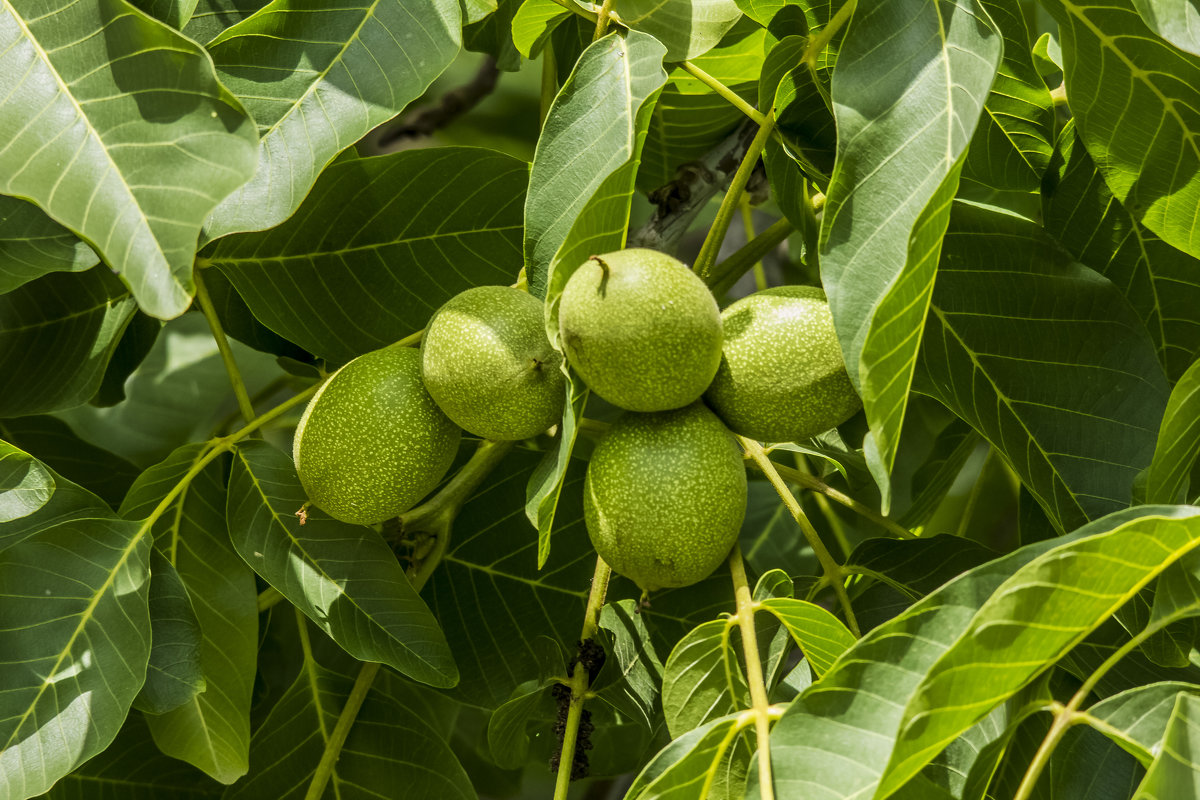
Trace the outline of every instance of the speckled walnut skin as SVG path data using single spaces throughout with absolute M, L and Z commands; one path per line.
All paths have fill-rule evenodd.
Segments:
M 434 402 L 421 381 L 419 352 L 412 348 L 391 347 L 361 355 L 334 373 L 310 402 L 298 426 L 294 442 L 293 455 L 299 478 L 311 502 L 334 518 L 355 524 L 374 524 L 405 512 L 436 486 L 451 465 L 462 434 Z
M 625 413 L 594 449 L 584 485 L 585 522 L 596 551 L 616 572 L 630 578 L 646 591 L 694 584 L 711 574 L 726 559 L 739 533 L 747 504 L 747 481 L 742 456 L 733 437 L 717 417 L 699 402 L 683 409 L 653 413 Z
M 565 399 L 564 376 L 561 370 L 562 357 L 551 345 L 545 333 L 544 304 L 526 292 L 507 286 L 479 286 L 462 292 L 443 305 L 433 317 L 422 340 L 422 375 L 432 397 L 452 421 L 475 436 L 496 440 L 517 440 L 535 436 L 561 420 Z
M 848 376 L 824 291 L 817 287 L 785 286 L 757 292 L 730 305 L 723 313 L 725 339 L 720 367 L 704 398 L 731 429 L 747 438 L 765 442 L 790 442 L 813 437 L 847 420 L 862 406 Z
M 648 412 L 680 408 L 698 399 L 712 380 L 720 360 L 722 328 L 718 305 L 706 286 L 684 263 L 656 251 L 633 248 L 594 257 L 579 267 L 564 287 L 559 308 L 559 327 L 567 359 L 589 388 L 611 403 L 627 410 Z

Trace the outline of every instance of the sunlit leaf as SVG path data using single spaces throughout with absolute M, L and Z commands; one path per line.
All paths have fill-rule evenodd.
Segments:
M 1192 311 L 1200 302 L 1200 259 L 1176 249 L 1136 221 L 1113 196 L 1075 132 L 1074 122 L 1068 124 L 1059 139 L 1060 163 L 1049 177 L 1041 195 L 1046 228 L 1077 260 L 1104 274 L 1120 289 L 1146 325 L 1171 380 L 1177 380 L 1190 365 L 1200 345 L 1200 322 Z
M 1172 391 L 1162 421 L 1153 458 L 1147 473 L 1145 491 L 1146 503 L 1168 503 L 1175 502 L 1186 483 L 1190 471 L 1200 451 L 1200 361 L 1196 361 L 1182 376 Z
M 1200 57 L 1177 50 L 1146 27 L 1130 0 L 1048 0 L 1044 4 L 1057 21 L 1063 53 L 1067 98 L 1082 140 L 1111 191 L 1136 220 L 1171 245 L 1200 258 L 1200 227 L 1194 223 L 1200 210 L 1200 142 L 1195 133 L 1200 127 Z
M 237 446 L 229 485 L 228 524 L 236 551 L 252 568 L 350 653 L 361 660 L 380 661 L 421 682 L 440 687 L 454 686 L 460 676 L 437 621 L 413 588 L 395 556 L 379 534 L 369 527 L 338 522 L 313 509 L 303 527 L 295 514 L 307 500 L 290 458 L 266 442 L 248 441 Z
M 378 1 L 359 5 L 317 1 L 276 0 L 207 43 L 222 82 L 243 100 L 258 127 L 260 139 L 258 166 L 253 178 L 218 207 L 205 225 L 209 239 L 239 231 L 266 229 L 281 223 L 295 212 L 323 169 L 342 151 L 378 125 L 396 115 L 421 94 L 457 55 L 460 45 L 460 9 L 457 0 Z
M 106 748 L 116 736 L 145 677 L 150 648 L 148 603 L 150 539 L 137 523 L 113 519 L 79 519 L 44 530 L 0 552 L 0 653 L 4 653 L 0 670 L 0 798 L 24 798 L 40 794 L 80 764 Z
M 1004 50 L 995 81 L 985 104 L 983 115 L 973 137 L 963 169 L 963 177 L 1000 190 L 1036 191 L 1040 186 L 1042 175 L 1050 163 L 1053 147 L 1054 109 L 1050 94 L 1035 67 L 1029 45 L 1029 34 L 1019 0 L 979 0 L 1003 36 Z
M 8 523 L 29 516 L 45 506 L 54 494 L 56 487 L 54 476 L 47 467 L 25 452 L 7 442 L 0 442 L 0 523 Z M 4 434 L 6 439 L 12 438 Z
M 1178 48 L 1200 56 L 1200 5 L 1194 0 L 1133 0 L 1134 6 L 1148 27 Z
M 199 625 L 198 656 L 205 683 L 204 690 L 173 709 L 147 718 L 153 737 L 162 751 L 196 766 L 223 783 L 231 783 L 246 772 L 250 732 L 250 713 L 258 640 L 257 594 L 252 571 L 233 549 L 225 519 L 226 493 L 222 462 L 216 462 L 195 476 L 171 503 L 154 528 L 156 551 L 174 566 L 189 597 Z M 201 443 L 182 447 L 161 463 L 144 472 L 131 490 L 121 510 L 124 517 L 135 519 L 147 516 L 193 467 L 207 449 Z
M 821 234 L 821 272 L 849 373 L 863 400 L 872 438 L 885 472 L 893 465 L 940 250 L 965 151 L 992 84 L 1003 48 L 1000 34 L 975 0 L 889 0 L 857 7 L 839 54 L 832 86 L 834 113 L 838 123 L 838 159 L 827 194 Z
M 530 190 L 525 206 L 524 254 L 530 292 L 548 300 L 548 333 L 557 342 L 556 299 L 571 272 L 591 254 L 620 249 L 625 241 L 636 172 L 653 105 L 667 77 L 662 67 L 664 47 L 651 36 L 631 31 L 628 35 L 610 34 L 585 49 L 551 107 L 540 135 L 530 177 Z
M 912 693 L 900 723 L 900 733 L 880 790 L 899 785 L 970 725 L 1060 657 L 1172 563 L 1200 544 L 1200 508 L 1146 507 L 1142 517 L 1109 531 L 1056 548 L 1027 564 L 993 592 L 949 650 L 939 658 Z
M 0 195 L 0 293 L 8 292 L 29 281 L 51 271 L 80 271 L 88 269 L 97 264 L 99 259 L 87 245 L 32 204 L 13 197 Z
M 0 72 L 14 81 L 0 102 L 0 123 L 6 142 L 0 156 L 0 193 L 32 199 L 58 222 L 83 238 L 129 285 L 142 308 L 161 319 L 174 317 L 186 310 L 192 295 L 191 271 L 196 243 L 205 216 L 254 172 L 254 126 L 237 100 L 220 83 L 203 48 L 120 0 L 82 4 L 63 0 L 12 0 L 0 13 Z
M 1134 796 L 1134 800 L 1165 800 L 1200 796 L 1200 736 L 1200 699 L 1193 694 L 1180 692 L 1176 697 L 1175 703 L 1166 731 L 1161 750 L 1152 764 Z

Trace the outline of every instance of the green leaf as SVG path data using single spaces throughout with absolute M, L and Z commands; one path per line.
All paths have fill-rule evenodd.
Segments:
M 668 72 L 668 78 L 654 106 L 637 174 L 637 188 L 644 192 L 651 192 L 675 179 L 677 169 L 690 162 L 699 160 L 731 134 L 746 118 L 740 111 L 680 66 Z M 767 33 L 748 20 L 733 27 L 720 44 L 692 62 L 752 104 L 756 101 L 758 80 L 770 41 Z
M 787 146 L 776 145 L 793 160 L 802 164 L 813 174 L 827 174 L 833 169 L 837 144 L 837 134 L 834 117 L 830 110 L 828 81 L 836 50 L 826 49 L 819 58 L 815 73 L 802 61 L 810 40 L 808 36 L 785 36 L 773 47 L 766 60 L 759 85 L 759 109 L 775 108 L 776 125 Z M 779 186 L 774 186 L 777 195 L 781 194 Z M 823 19 L 819 27 L 823 27 L 828 19 Z
M 690 800 L 697 797 L 706 797 L 710 800 L 733 800 L 744 796 L 747 771 L 752 751 L 746 731 L 754 725 L 752 713 L 744 712 L 716 719 L 677 738 L 665 747 L 643 768 L 625 795 L 628 800 Z
M 1185 372 L 1171 392 L 1159 431 L 1153 458 L 1147 472 L 1145 494 L 1147 503 L 1174 503 L 1187 485 L 1188 476 L 1200 450 L 1200 361 L 1197 361 Z
M 1178 682 L 1161 682 L 1135 688 L 1108 698 L 1088 708 L 1086 712 L 1088 716 L 1104 723 L 1104 727 L 1097 728 L 1146 766 L 1150 766 L 1157 753 L 1161 750 L 1164 736 L 1178 696 L 1182 694 L 1195 694 L 1200 690 L 1195 685 Z
M 1171 245 L 1200 258 L 1200 227 L 1194 223 L 1200 208 L 1200 142 L 1195 133 L 1200 127 L 1200 57 L 1178 51 L 1149 31 L 1129 0 L 1049 0 L 1044 4 L 1058 23 L 1063 55 L 1067 96 L 1081 138 L 1113 194 L 1137 221 Z
M 1144 516 L 1107 532 L 1058 547 L 1025 565 L 993 592 L 956 641 L 926 673 L 908 701 L 880 793 L 898 786 L 958 735 L 1060 657 L 1170 565 L 1200 543 L 1200 508 L 1143 507 Z
M 893 464 L 941 245 L 964 154 L 988 94 L 1001 56 L 1002 37 L 975 0 L 886 0 L 857 8 L 841 48 L 831 90 L 838 127 L 838 160 L 828 190 L 821 235 L 821 272 L 849 373 L 861 396 L 881 465 L 889 472 Z
M 29 537 L 73 519 L 112 517 L 112 511 L 102 500 L 90 492 L 64 478 L 20 449 L 5 442 L 0 442 L 0 462 L 8 472 L 8 488 L 0 493 L 0 506 L 3 522 L 0 528 L 0 551 L 12 546 Z
M 1200 7 L 1195 0 L 1133 0 L 1133 4 L 1144 22 L 1150 29 L 1175 46 L 1194 55 L 1200 55 Z
M 442 626 L 462 675 L 454 696 L 461 702 L 491 710 L 507 702 L 522 683 L 536 679 L 541 669 L 539 636 L 548 636 L 573 653 L 596 559 L 583 523 L 582 505 L 583 465 L 576 460 L 567 474 L 555 522 L 553 555 L 542 569 L 537 568 L 537 541 L 524 514 L 525 488 L 538 461 L 537 453 L 516 449 L 506 456 L 503 468 L 466 503 L 456 519 L 448 551 L 422 591 Z M 610 599 L 620 597 L 610 586 Z
M 161 318 L 173 318 L 187 309 L 192 295 L 191 268 L 201 225 L 214 206 L 252 175 L 255 160 L 253 124 L 237 100 L 219 83 L 208 54 L 201 47 L 120 0 L 84 4 L 60 0 L 13 0 L 0 15 L 0 72 L 16 81 L 0 103 L 0 126 L 9 132 L 0 160 L 0 193 L 31 199 L 57 221 L 84 239 L 127 282 L 144 311 Z
M 970 540 L 947 534 L 937 535 L 907 540 L 880 538 L 866 540 L 854 550 L 844 566 L 849 573 L 866 575 L 884 581 L 915 598 L 929 594 L 958 576 L 999 556 L 999 554 Z
M 55 492 L 56 484 L 53 474 L 47 467 L 27 453 L 7 442 L 0 442 L 0 524 L 8 523 L 27 517 L 45 507 Z M 11 440 L 7 432 L 0 429 L 0 434 Z
M 501 0 L 480 17 L 481 8 L 472 8 L 472 4 L 480 5 L 488 0 L 463 0 L 463 11 L 476 19 L 465 20 L 462 34 L 464 50 L 486 54 L 495 60 L 497 68 L 504 71 L 515 72 L 521 68 L 522 58 L 513 40 L 513 22 L 522 0 Z
M 520 54 L 526 58 L 536 58 L 557 26 L 572 16 L 572 12 L 553 0 L 525 0 L 518 9 L 512 21 L 512 38 L 514 45 Z
M 200 0 L 195 5 L 194 10 L 183 29 L 184 34 L 195 41 L 206 44 L 223 31 L 250 16 L 267 4 L 268 0 Z
M 842 622 L 825 609 L 810 602 L 789 597 L 777 597 L 761 601 L 762 609 L 774 615 L 784 626 L 807 658 L 817 678 L 823 675 L 842 654 L 854 644 L 855 638 Z
M 964 420 L 956 418 L 938 433 L 928 457 L 913 474 L 911 503 L 898 520 L 900 524 L 911 529 L 926 525 L 947 494 L 969 458 L 979 445 L 979 438 Z
M 733 617 L 704 622 L 680 640 L 668 657 L 663 673 L 662 704 L 668 729 L 674 738 L 714 720 L 750 706 L 749 691 L 737 651 L 731 641 L 731 633 L 737 626 L 737 620 Z
M 0 195 L 0 293 L 6 293 L 46 273 L 54 271 L 84 271 L 96 265 L 99 259 L 88 246 L 34 205 L 16 198 Z
M 405 796 L 471 800 L 476 797 L 468 777 L 437 729 L 422 717 L 424 709 L 405 702 L 402 695 L 387 690 L 389 681 L 382 674 L 368 693 L 336 761 L 325 796 L 345 798 Z M 226 792 L 223 800 L 258 800 L 262 798 L 302 800 L 355 680 L 306 658 L 298 676 L 261 726 L 251 742 L 249 776 Z
M 125 459 L 81 439 L 67 424 L 52 416 L 37 415 L 0 420 L 0 437 L 25 450 L 68 479 L 94 492 L 113 508 L 117 508 L 139 473 L 138 469 Z M 4 520 L 4 514 L 0 511 L 0 520 Z
M 662 67 L 664 47 L 653 37 L 634 31 L 624 36 L 613 33 L 587 47 L 553 102 L 539 138 L 530 176 L 530 189 L 525 205 L 524 255 L 530 291 L 548 301 L 547 324 L 552 343 L 557 341 L 556 300 L 572 271 L 590 255 L 619 249 L 624 246 L 636 173 L 654 102 L 667 77 Z
M 157 548 L 151 552 L 151 580 L 149 596 L 152 647 L 145 682 L 134 702 L 134 707 L 149 714 L 162 714 L 175 709 L 192 700 L 206 688 L 200 655 L 201 630 L 186 587 L 174 566 Z
M 1121 203 L 1116 202 L 1075 131 L 1074 123 L 1068 123 L 1059 140 L 1060 164 L 1049 175 L 1042 197 L 1046 229 L 1079 261 L 1103 273 L 1122 291 L 1152 336 L 1169 378 L 1176 381 L 1191 363 L 1200 345 L 1200 323 L 1193 311 L 1200 302 L 1200 260 L 1175 248 L 1135 221 Z
M 611 9 L 622 23 L 632 29 L 651 35 L 664 45 L 667 51 L 665 61 L 679 61 L 692 59 L 702 55 L 715 46 L 743 14 L 734 0 L 672 0 L 665 2 L 658 0 L 615 0 Z
M 99 389 L 106 367 L 137 306 L 126 288 L 108 270 L 98 269 L 77 274 L 51 273 L 0 296 L 0 370 L 6 377 L 6 389 L 0 397 L 0 417 L 20 416 L 67 408 L 85 403 Z
M 1035 67 L 1029 44 L 1029 32 L 1018 0 L 979 0 L 1003 36 L 1004 50 L 995 81 L 985 104 L 983 115 L 973 137 L 963 169 L 963 176 L 999 190 L 1037 191 L 1053 152 L 1054 108 L 1049 91 Z
M 339 364 L 421 329 L 440 304 L 459 292 L 477 284 L 514 282 L 520 269 L 521 207 L 525 200 L 527 165 L 511 157 L 485 149 L 449 147 L 406 151 L 380 157 L 344 160 L 326 169 L 294 217 L 270 231 L 230 237 L 219 242 L 210 260 L 227 275 L 254 315 L 270 329 L 316 355 Z
M 548 689 L 568 676 L 558 643 L 546 637 L 538 637 L 534 644 L 539 667 L 537 679 L 522 686 L 514 697 L 495 710 L 489 717 L 487 728 L 488 749 L 492 759 L 500 768 L 515 769 L 522 767 L 528 761 L 530 750 L 529 727 L 553 720 L 557 704 Z
M 150 352 L 164 326 L 163 322 L 138 310 L 133 316 L 121 337 L 105 371 L 100 387 L 88 403 L 98 407 L 110 407 L 126 399 L 125 384 L 128 379 L 138 368 Z
M 105 749 L 117 734 L 143 682 L 150 651 L 148 603 L 150 540 L 136 523 L 112 519 L 73 520 L 38 533 L 0 552 L 0 582 L 5 600 L 0 605 L 0 684 L 5 690 L 0 696 L 0 798 L 24 798 L 40 794 L 84 761 Z
M 525 515 L 538 531 L 537 568 L 542 568 L 549 557 L 552 533 L 558 504 L 561 496 L 567 471 L 571 464 L 571 456 L 578 433 L 578 420 L 582 419 L 589 395 L 586 385 L 563 363 L 567 378 L 565 384 L 566 400 L 563 417 L 557 439 L 557 446 L 548 448 L 541 461 L 530 476 L 526 491 Z
M 157 749 L 141 714 L 134 713 L 129 716 L 117 737 L 108 748 L 56 783 L 50 791 L 40 797 L 44 800 L 182 800 L 214 800 L 221 795 L 221 786 L 187 764 L 164 755 Z
M 657 726 L 660 700 L 660 688 L 663 684 L 663 669 L 637 600 L 627 599 L 605 604 L 602 608 L 599 622 L 600 634 L 605 642 L 606 659 L 599 675 L 590 688 L 598 693 L 599 697 L 629 718 L 651 731 Z
M 827 798 L 870 797 L 878 788 L 898 736 L 906 704 L 923 677 L 962 636 L 982 604 L 1017 570 L 1058 546 L 1066 546 L 1090 536 L 1141 522 L 1146 509 L 1120 511 L 1057 540 L 1033 544 L 962 574 L 893 619 L 868 632 L 823 677 L 792 702 L 771 733 L 771 752 L 777 797 L 800 796 L 815 784 L 822 787 Z
M 182 30 L 190 18 L 197 5 L 197 0 L 129 0 L 131 4 L 158 20 L 177 30 Z
M 439 624 L 413 588 L 390 548 L 373 528 L 338 522 L 313 509 L 302 527 L 295 513 L 308 501 L 289 457 L 264 441 L 246 441 L 237 447 L 229 487 L 228 522 L 235 549 L 253 569 L 352 655 L 363 661 L 379 661 L 423 683 L 443 688 L 455 685 L 460 677 Z
M 177 448 L 190 441 L 210 438 L 215 426 L 238 413 L 228 375 L 209 326 L 201 314 L 187 314 L 164 325 L 150 351 L 124 384 L 125 400 L 105 409 L 89 405 L 69 409 L 54 415 L 68 423 L 80 437 L 145 469 L 165 459 Z M 232 351 L 251 396 L 282 374 L 274 359 L 245 347 L 240 342 L 230 342 Z
M 1133 477 L 1150 462 L 1155 423 L 1166 403 L 1166 383 L 1145 330 L 1113 285 L 1099 275 L 1063 256 L 1031 222 L 995 211 L 959 204 L 943 248 L 943 260 L 926 328 L 918 390 L 937 398 L 986 437 L 1014 470 L 1061 531 L 1130 504 Z
M 218 206 L 205 225 L 209 240 L 238 231 L 264 230 L 280 224 L 295 212 L 324 169 L 342 151 L 420 96 L 453 60 L 460 48 L 460 12 L 457 0 L 379 0 L 359 5 L 274 0 L 260 11 L 218 35 L 208 45 L 222 82 L 242 99 L 257 125 L 260 138 L 258 165 L 252 179 Z
M 1137 790 L 1134 800 L 1166 800 L 1200 795 L 1200 752 L 1197 747 L 1200 724 L 1200 699 L 1189 693 L 1181 693 L 1176 696 L 1175 704 L 1166 731 L 1161 750 Z
M 249 717 L 255 678 L 258 627 L 257 594 L 253 573 L 232 547 L 225 519 L 226 493 L 223 462 L 218 460 L 201 471 L 171 503 L 154 527 L 156 551 L 174 567 L 193 606 L 199 627 L 198 657 L 207 688 L 166 713 L 148 717 L 151 733 L 162 752 L 193 764 L 222 783 L 231 783 L 246 772 L 250 734 Z M 181 447 L 161 463 L 147 470 L 135 483 L 121 509 L 122 516 L 135 519 L 148 516 L 208 450 L 204 444 L 196 443 Z M 155 647 L 160 626 L 155 627 Z

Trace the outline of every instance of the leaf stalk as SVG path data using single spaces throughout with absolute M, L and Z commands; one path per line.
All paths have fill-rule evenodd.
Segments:
M 742 646 L 755 721 L 757 743 L 760 792 L 763 800 L 774 800 L 773 783 L 769 744 L 770 724 L 770 704 L 767 696 L 764 676 L 759 654 L 756 629 L 754 622 L 755 606 L 747 578 L 740 546 L 735 543 L 729 558 L 729 562 L 734 585 L 737 611 L 736 615 L 742 639 Z
M 790 513 L 800 526 L 802 532 L 821 564 L 826 582 L 831 586 L 843 610 L 847 626 L 857 639 L 861 634 L 844 582 L 847 573 L 831 555 L 794 496 L 780 475 L 778 465 L 771 461 L 760 443 L 739 435 L 737 438 L 746 453 L 774 487 Z M 794 475 L 804 475 L 797 470 L 793 470 Z
M 212 333 L 232 385 L 238 406 L 244 419 L 248 422 L 255 420 L 255 412 L 245 384 L 211 298 L 200 269 L 195 269 L 193 278 L 196 288 L 196 299 Z
M 737 210 L 738 204 L 775 125 L 774 110 L 765 117 L 733 177 L 702 246 L 693 268 L 697 275 L 711 284 L 709 277 L 718 255 L 726 233 Z

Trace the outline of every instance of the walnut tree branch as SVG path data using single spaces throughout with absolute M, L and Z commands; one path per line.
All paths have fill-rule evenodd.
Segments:
M 446 127 L 461 115 L 471 110 L 494 90 L 498 82 L 500 71 L 494 58 L 487 56 L 470 82 L 446 92 L 436 104 L 416 109 L 405 115 L 381 134 L 377 141 L 378 146 L 387 147 L 403 140 L 429 136 L 438 130 Z

